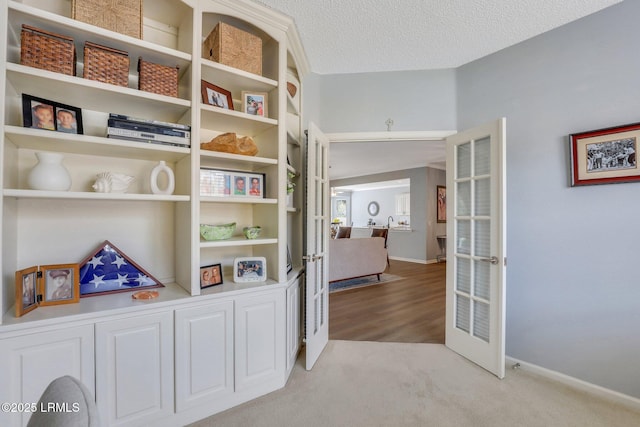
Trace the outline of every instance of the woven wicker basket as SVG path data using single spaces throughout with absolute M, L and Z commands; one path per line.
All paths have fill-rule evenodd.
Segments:
M 72 38 L 66 36 L 53 33 L 23 24 L 21 34 L 21 56 L 20 63 L 24 65 L 46 70 L 74 76 L 76 71 L 76 52 L 74 42 Z
M 167 66 L 145 61 L 139 57 L 138 68 L 139 74 L 138 87 L 140 90 L 174 97 L 178 97 L 178 74 L 179 68 Z
M 72 0 L 72 18 L 84 22 L 126 35 L 142 39 L 143 32 L 142 28 L 143 6 L 143 0 L 137 0 L 118 1 L 108 0 Z
M 262 75 L 262 38 L 234 27 L 220 21 L 203 42 L 203 58 L 211 60 L 258 75 Z
M 85 42 L 84 51 L 84 65 L 83 76 L 84 78 L 126 87 L 128 86 L 130 60 L 127 52 L 103 46 L 89 42 Z

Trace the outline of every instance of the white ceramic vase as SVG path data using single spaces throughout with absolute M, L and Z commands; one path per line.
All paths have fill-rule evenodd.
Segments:
M 175 187 L 175 179 L 173 171 L 167 166 L 165 161 L 160 161 L 158 165 L 154 167 L 151 172 L 150 179 L 150 184 L 151 190 L 153 194 L 169 195 L 173 194 Z M 164 173 L 166 176 L 167 184 L 165 188 L 159 188 L 158 180 L 161 173 Z
M 71 177 L 68 171 L 62 163 L 64 157 L 61 153 L 45 152 L 36 152 L 35 154 L 38 160 L 37 164 L 30 172 L 28 176 L 28 184 L 30 188 L 35 190 L 58 191 L 68 191 L 71 187 Z

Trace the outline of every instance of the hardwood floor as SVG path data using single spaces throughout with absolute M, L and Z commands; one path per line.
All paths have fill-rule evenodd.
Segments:
M 445 307 L 446 263 L 432 264 L 425 265 L 391 260 L 386 272 L 404 277 L 403 279 L 377 285 L 336 292 L 329 295 L 329 338 L 339 340 L 422 343 L 444 343 L 445 327 Z

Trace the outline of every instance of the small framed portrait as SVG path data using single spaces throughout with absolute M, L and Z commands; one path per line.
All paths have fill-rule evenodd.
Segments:
M 78 134 L 82 134 L 83 130 L 81 109 L 68 105 L 59 103 L 25 94 L 22 95 L 23 111 L 23 126 L 32 128 L 56 131 L 65 133 Z
M 37 276 L 37 267 L 30 267 L 30 268 L 16 272 L 15 286 L 16 292 L 16 302 L 15 306 L 16 312 L 16 317 L 19 317 L 38 307 Z
M 79 301 L 80 294 L 79 289 L 79 266 L 76 264 L 62 264 L 58 265 L 41 266 L 42 277 L 44 285 L 42 292 L 42 300 L 41 305 L 54 305 L 66 303 L 74 303 Z
M 200 288 L 203 289 L 213 286 L 223 284 L 222 267 L 220 263 L 211 265 L 200 267 Z
M 268 94 L 265 92 L 256 92 L 242 91 L 242 99 L 243 111 L 248 114 L 266 117 L 268 116 L 267 107 Z
M 239 257 L 234 259 L 234 282 L 261 282 L 266 281 L 267 275 L 266 257 Z
M 80 293 L 79 282 L 79 264 L 58 264 L 56 265 L 34 266 L 16 272 L 15 276 L 16 302 L 15 309 L 17 318 L 41 306 L 75 303 L 79 302 Z
M 246 196 L 247 194 L 247 177 L 244 175 L 233 175 L 233 195 L 236 196 Z
M 437 223 L 446 223 L 446 186 L 437 186 Z
M 203 103 L 210 105 L 215 106 L 226 109 L 234 110 L 233 101 L 231 92 L 218 86 L 212 84 L 203 80 L 201 82 L 201 91 L 202 95 Z
M 639 148 L 640 134 L 640 123 L 619 126 L 577 133 L 570 135 L 571 153 L 571 185 L 576 186 L 630 182 L 640 181 L 640 169 L 637 163 L 637 152 Z
M 75 109 L 67 108 L 60 106 L 56 105 L 55 109 L 56 127 L 56 131 L 66 133 L 74 134 L 78 134 L 78 123 L 79 109 L 77 112 Z
M 249 186 L 248 195 L 255 197 L 263 197 L 264 192 L 263 181 L 264 176 L 260 175 L 249 175 L 247 178 L 249 182 Z

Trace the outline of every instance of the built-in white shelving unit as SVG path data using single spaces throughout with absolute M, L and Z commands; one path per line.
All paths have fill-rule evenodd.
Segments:
M 51 379 L 64 374 L 76 375 L 96 395 L 103 425 L 183 425 L 283 386 L 301 345 L 302 245 L 303 146 L 301 127 L 301 79 L 309 69 L 291 19 L 248 0 L 144 0 L 144 38 L 140 40 L 72 19 L 70 0 L 0 0 L 0 92 L 4 101 L 0 123 L 2 236 L 0 290 L 0 377 L 7 378 L 0 387 L 1 401 L 35 401 Z M 76 304 L 40 307 L 21 317 L 15 317 L 15 271 L 32 266 L 80 262 L 107 239 L 165 285 L 155 301 L 133 301 L 129 292 L 83 298 Z M 202 41 L 221 20 L 258 36 L 263 40 L 263 72 L 260 76 L 201 57 Z M 20 50 L 22 23 L 73 38 L 78 56 L 76 74 L 71 76 L 21 65 Z M 191 146 L 187 148 L 106 138 L 109 112 L 191 126 Z M 81 109 L 84 133 L 76 135 L 23 127 L 22 104 L 23 93 Z M 128 52 L 131 61 L 127 88 L 82 78 L 84 42 L 92 42 Z M 200 196 L 200 168 L 207 168 L 265 174 L 264 198 Z M 26 181 L 40 151 L 60 152 L 73 181 L 69 192 L 31 190 Z M 177 98 L 138 90 L 137 63 L 139 59 L 180 68 Z M 200 149 L 200 145 L 227 131 L 253 138 L 260 152 L 254 157 Z M 267 259 L 267 282 L 233 283 L 233 259 L 260 255 Z M 109 171 L 136 177 L 127 193 L 96 193 L 91 186 L 99 173 Z M 175 172 L 175 191 L 169 195 L 152 194 L 149 181 L 150 172 L 162 160 Z M 222 109 L 202 102 L 201 79 L 231 91 L 235 109 Z M 243 90 L 268 93 L 268 114 L 264 118 L 243 113 L 241 102 Z M 237 223 L 232 239 L 206 242 L 199 236 L 199 224 Z M 224 284 L 201 290 L 200 267 L 221 263 Z M 0 425 L 25 425 L 29 414 L 0 414 Z M 136 354 L 145 354 L 145 365 L 139 369 L 115 364 Z M 261 225 L 260 238 L 248 241 L 242 234 L 243 226 Z M 295 176 L 294 203 L 287 206 L 287 180 L 290 172 Z M 43 374 L 37 378 L 27 375 L 30 363 L 40 363 Z M 292 74 L 297 80 L 297 95 L 291 97 L 286 88 Z M 203 376 L 194 367 L 208 365 L 212 374 Z M 127 373 L 126 381 L 114 378 L 118 371 Z M 134 393 L 145 388 L 149 396 Z

